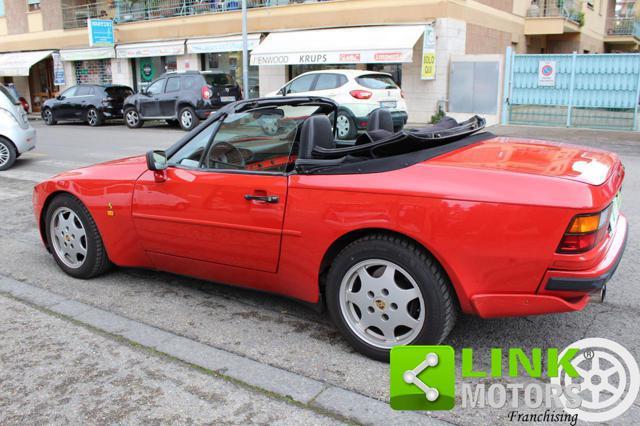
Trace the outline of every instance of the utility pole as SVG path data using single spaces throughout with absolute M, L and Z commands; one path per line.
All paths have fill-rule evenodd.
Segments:
M 242 30 L 243 50 L 242 54 L 243 92 L 245 98 L 248 98 L 249 94 L 249 66 L 248 43 L 247 20 L 247 0 L 242 0 Z

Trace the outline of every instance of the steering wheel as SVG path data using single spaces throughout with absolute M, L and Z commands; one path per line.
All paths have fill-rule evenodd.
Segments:
M 208 157 L 207 158 L 207 167 L 211 168 L 214 164 L 218 166 L 218 164 L 240 169 L 244 169 L 246 165 L 245 159 L 241 151 L 235 146 L 228 142 L 222 141 L 213 144 L 210 148 Z

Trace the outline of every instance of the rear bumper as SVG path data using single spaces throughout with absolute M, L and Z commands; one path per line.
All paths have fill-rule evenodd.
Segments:
M 16 124 L 15 126 L 11 126 L 5 131 L 5 135 L 14 145 L 18 153 L 21 154 L 34 149 L 36 142 L 36 131 L 31 125 L 26 129 L 21 128 Z
M 522 316 L 575 311 L 583 309 L 589 303 L 590 295 L 600 293 L 604 286 L 613 276 L 621 260 L 625 250 L 628 236 L 628 223 L 624 216 L 620 215 L 613 238 L 607 252 L 598 264 L 586 270 L 576 271 L 548 270 L 545 275 L 537 294 L 482 294 L 471 297 L 471 303 L 477 315 L 483 318 Z

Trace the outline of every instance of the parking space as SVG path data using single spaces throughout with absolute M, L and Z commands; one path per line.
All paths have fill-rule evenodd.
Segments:
M 32 214 L 31 193 L 34 182 L 68 169 L 167 147 L 185 135 L 181 130 L 156 123 L 134 131 L 116 123 L 95 129 L 76 124 L 47 127 L 35 121 L 38 133 L 38 150 L 24 155 L 10 171 L 0 173 L 0 215 L 4 218 L 0 233 L 0 274 L 59 295 L 233 354 L 375 400 L 387 401 L 389 397 L 388 365 L 365 358 L 350 347 L 325 316 L 284 298 L 158 272 L 121 268 L 91 281 L 74 280 L 61 271 L 40 243 Z M 479 368 L 489 365 L 489 349 L 493 347 L 562 347 L 583 337 L 605 336 L 617 341 L 634 353 L 640 353 L 640 330 L 635 324 L 640 313 L 640 293 L 637 288 L 640 277 L 640 244 L 634 224 L 640 221 L 640 138 L 637 134 L 520 127 L 490 129 L 496 134 L 551 139 L 600 147 L 618 152 L 626 166 L 623 207 L 631 225 L 628 248 L 617 273 L 611 282 L 605 304 L 588 306 L 584 312 L 533 317 L 487 320 L 470 317 L 461 318 L 446 343 L 458 348 L 473 347 L 479 357 L 476 361 Z M 177 410 L 184 410 L 189 398 L 205 398 L 197 392 L 182 393 L 187 381 L 196 380 L 196 387 L 220 388 L 219 392 L 227 392 L 238 405 L 247 397 L 246 390 L 227 383 L 210 383 L 197 372 L 162 361 L 152 367 L 146 377 L 132 377 L 142 383 L 152 381 L 166 393 L 169 382 L 181 389 L 176 399 L 159 399 Z M 13 312 L 23 328 L 30 315 L 38 319 L 31 324 L 30 338 L 22 341 L 14 337 L 22 331 L 17 328 L 0 333 L 14 333 L 0 354 L 5 360 L 18 353 L 10 346 L 25 344 L 35 349 L 40 338 L 36 331 L 45 327 L 52 332 L 47 345 L 72 346 L 98 338 L 91 331 L 73 332 L 76 342 L 54 341 L 55 335 L 72 326 L 0 296 L 0 303 Z M 483 410 L 479 412 L 457 408 L 453 412 L 428 414 L 419 420 L 426 423 L 438 418 L 460 424 L 510 424 L 507 411 Z M 254 405 L 255 411 L 270 410 L 276 416 L 265 421 L 278 421 L 281 401 L 267 401 L 262 393 Z M 114 349 L 109 337 L 101 337 L 93 349 L 95 353 L 132 351 L 129 347 Z M 317 411 L 293 413 L 306 423 L 322 423 L 336 418 L 323 418 Z M 640 423 L 640 406 L 635 406 L 619 421 Z M 93 363 L 108 372 L 107 363 L 120 364 L 116 358 L 97 356 Z M 131 355 L 129 362 L 133 370 L 152 362 L 147 355 L 139 361 L 132 361 L 140 355 Z M 0 396 L 0 406 L 13 406 L 20 393 Z M 95 409 L 102 415 L 109 416 L 110 403 L 104 398 Z M 135 421 L 143 418 L 124 415 L 120 417 L 105 417 L 106 421 Z M 225 419 L 232 408 L 227 411 L 211 418 Z M 86 375 L 89 389 L 96 378 Z M 47 391 L 58 397 L 64 396 L 53 388 Z M 186 408 L 196 409 L 197 403 Z

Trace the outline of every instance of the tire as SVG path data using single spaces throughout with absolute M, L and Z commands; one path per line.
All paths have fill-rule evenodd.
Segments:
M 50 108 L 45 108 L 42 112 L 42 118 L 46 125 L 53 125 L 57 124 L 57 121 L 53 118 L 53 114 Z
M 92 107 L 87 110 L 86 117 L 86 121 L 90 126 L 95 127 L 102 125 L 104 122 L 104 117 L 102 113 L 95 108 Z
M 433 257 L 421 247 L 414 243 L 398 237 L 385 234 L 372 234 L 352 242 L 336 256 L 327 276 L 326 289 L 327 307 L 332 321 L 355 349 L 373 359 L 388 362 L 391 347 L 398 345 L 417 344 L 434 345 L 439 344 L 448 336 L 456 321 L 458 308 L 453 289 L 445 272 Z
M 181 108 L 178 116 L 178 120 L 181 128 L 186 131 L 189 131 L 196 127 L 199 123 L 199 119 L 195 113 L 195 111 L 191 106 L 186 106 Z
M 124 111 L 124 120 L 127 127 L 132 128 L 141 128 L 144 123 L 140 116 L 138 111 L 133 107 L 127 107 Z
M 111 267 L 103 242 L 96 225 L 88 209 L 75 197 L 69 194 L 62 194 L 55 197 L 49 205 L 46 212 L 45 219 L 46 235 L 50 250 L 56 262 L 64 272 L 73 277 L 83 279 L 88 279 L 100 275 Z
M 13 166 L 18 156 L 17 150 L 13 144 L 7 138 L 0 137 L 0 171 L 6 170 Z
M 355 139 L 357 135 L 357 131 L 355 122 L 351 116 L 347 113 L 343 111 L 338 113 L 337 120 L 337 135 L 338 139 L 345 140 L 351 140 Z

